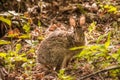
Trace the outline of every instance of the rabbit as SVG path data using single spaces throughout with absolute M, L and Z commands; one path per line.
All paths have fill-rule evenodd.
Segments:
M 52 33 L 47 35 L 43 41 L 42 40 L 37 51 L 37 59 L 38 63 L 39 63 L 45 66 L 50 69 L 56 70 L 57 71 L 63 68 L 67 67 L 68 64 L 72 57 L 74 56 L 81 51 L 82 51 L 82 49 L 73 51 L 70 50 L 70 48 L 78 46 L 84 46 L 85 44 L 85 39 L 84 30 L 82 28 L 84 22 L 85 24 L 85 21 L 81 22 L 81 16 L 79 19 L 77 24 L 76 21 L 73 17 L 70 17 L 69 22 L 70 22 L 70 26 L 69 30 L 65 30 L 59 29 L 54 30 Z M 83 16 L 82 18 L 84 18 Z M 81 24 L 82 22 L 82 26 Z

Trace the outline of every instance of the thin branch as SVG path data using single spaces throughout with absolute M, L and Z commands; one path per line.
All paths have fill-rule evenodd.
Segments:
M 87 78 L 89 78 L 97 74 L 105 72 L 116 69 L 119 69 L 120 67 L 119 65 L 115 65 L 117 66 L 114 66 L 101 70 L 88 75 L 82 77 L 78 80 L 83 80 Z

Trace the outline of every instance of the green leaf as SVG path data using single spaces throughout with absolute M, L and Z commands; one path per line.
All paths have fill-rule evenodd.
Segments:
M 65 72 L 64 68 L 63 70 L 62 68 L 59 72 L 59 74 L 63 75 Z
M 38 26 L 41 26 L 41 22 L 39 20 L 38 22 Z
M 17 56 L 13 59 L 16 61 L 22 61 L 26 62 L 27 60 L 27 58 L 25 57 Z
M 107 35 L 105 34 L 100 36 L 99 36 L 97 40 L 97 44 Z
M 120 48 L 117 52 L 117 54 L 119 54 L 120 56 Z
M 1 52 L 0 55 L 0 57 L 5 58 L 6 57 L 6 53 Z
M 27 39 L 31 37 L 31 35 L 29 34 L 22 34 L 22 35 L 18 37 L 21 39 Z
M 86 55 L 87 57 L 90 53 L 91 55 L 91 51 L 87 50 L 89 49 L 85 49 L 76 57 L 83 58 L 84 56 L 84 59 Z
M 17 44 L 16 47 L 16 52 L 18 53 L 21 48 L 21 44 Z
M 113 57 L 111 58 L 118 59 L 119 54 L 113 53 L 111 56 Z
M 65 75 L 65 70 L 61 69 L 59 72 L 58 76 L 60 79 L 61 80 L 74 80 L 74 77 L 67 75 Z
M 30 30 L 30 25 L 29 24 L 25 24 L 23 27 L 23 28 L 27 34 Z
M 111 5 L 105 5 L 104 8 L 109 10 L 107 11 L 110 12 L 116 13 L 117 12 L 117 8 Z
M 116 13 L 117 12 L 117 8 L 113 7 L 112 8 L 108 10 L 108 12 L 112 12 Z
M 11 25 L 11 20 L 5 18 L 1 16 L 0 17 L 0 21 L 7 23 L 10 27 Z
M 13 38 L 17 36 L 19 35 L 15 33 L 16 34 L 8 34 L 8 36 L 6 37 Z
M 43 36 L 39 36 L 38 39 L 39 40 L 43 40 L 45 38 Z
M 108 34 L 108 38 L 106 43 L 105 41 L 105 48 L 108 48 L 110 45 L 110 40 L 111 32 L 109 32 Z
M 85 48 L 85 46 L 81 46 L 79 47 L 75 47 L 68 49 L 71 50 L 76 50 Z
M 77 6 L 82 14 L 85 14 L 85 11 L 82 5 L 80 4 L 77 5 Z
M 0 45 L 6 44 L 10 44 L 11 42 L 10 41 L 0 40 Z
M 96 22 L 93 21 L 90 25 L 88 29 L 90 33 L 94 30 L 95 30 L 96 26 Z

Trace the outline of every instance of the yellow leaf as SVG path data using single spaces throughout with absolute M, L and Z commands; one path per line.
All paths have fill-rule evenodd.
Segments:
M 10 41 L 0 40 L 0 45 L 6 44 L 10 44 L 11 42 Z
M 11 25 L 11 20 L 5 18 L 1 16 L 0 17 L 0 21 L 7 23 L 10 27 Z

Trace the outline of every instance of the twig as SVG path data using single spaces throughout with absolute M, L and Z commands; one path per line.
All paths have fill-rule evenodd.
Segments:
M 84 76 L 77 80 L 83 80 L 87 78 L 91 77 L 97 74 L 105 72 L 116 69 L 119 69 L 120 67 L 119 65 L 115 65 L 117 66 L 114 66 L 101 70 L 88 75 Z

